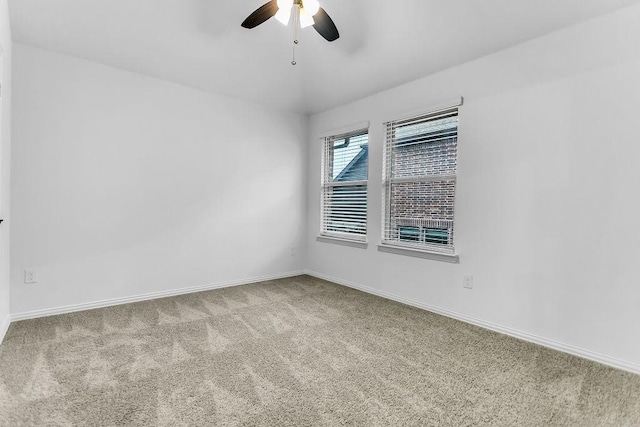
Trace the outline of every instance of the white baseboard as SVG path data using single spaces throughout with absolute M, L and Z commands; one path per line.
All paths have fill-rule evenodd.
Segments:
M 0 343 L 1 345 L 10 325 L 11 321 L 11 317 L 9 314 L 0 324 Z
M 77 304 L 45 309 L 11 314 L 10 319 L 12 322 L 74 312 L 76 312 L 124 304 L 180 295 L 216 289 L 254 283 L 271 280 L 281 279 L 305 274 L 305 271 L 293 271 L 285 273 L 239 280 L 230 281 L 213 284 L 155 292 L 126 297 L 116 298 L 86 303 Z
M 309 270 L 302 270 L 274 275 L 218 283 L 214 284 L 156 292 L 126 297 L 109 299 L 105 300 L 13 314 L 3 320 L 0 326 L 0 344 L 2 342 L 11 322 L 42 317 L 130 303 L 167 297 L 222 288 L 286 278 L 304 274 L 326 280 L 371 294 L 429 311 L 533 343 L 630 372 L 640 375 L 640 365 L 635 363 L 622 360 L 595 352 L 545 338 L 448 310 L 429 305 L 370 287 L 354 283 Z
M 448 310 L 440 308 L 419 302 L 370 287 L 350 282 L 337 278 L 318 273 L 314 271 L 306 270 L 305 274 L 375 295 L 442 315 L 500 333 L 556 350 L 636 374 L 640 374 L 640 365 L 635 363 L 622 360 L 595 352 L 559 342 L 525 332 L 520 331 L 507 327 Z

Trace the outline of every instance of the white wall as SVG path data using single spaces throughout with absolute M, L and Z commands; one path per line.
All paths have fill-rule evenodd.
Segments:
M 306 119 L 22 45 L 14 45 L 14 142 L 12 182 L 11 310 L 12 314 L 187 287 L 276 275 L 306 267 L 319 274 L 466 317 L 595 354 L 640 371 L 640 290 L 634 268 L 640 241 L 638 187 L 640 180 L 640 128 L 636 125 L 640 102 L 640 7 L 633 7 L 312 117 L 309 149 L 300 143 L 306 136 Z M 377 252 L 376 244 L 380 241 L 382 122 L 459 96 L 466 96 L 461 112 L 456 228 L 460 265 Z M 316 242 L 319 220 L 320 132 L 370 120 L 369 246 L 367 250 Z M 39 284 L 23 285 L 24 268 L 38 268 Z M 471 292 L 462 288 L 462 275 L 474 274 L 476 286 Z M 0 320 L 9 292 L 0 283 Z M 3 187 L 1 212 L 8 218 Z M 3 145 L 2 175 L 8 171 Z M 299 248 L 296 256 L 289 255 L 291 245 Z M 0 238 L 6 243 L 6 223 Z
M 183 288 L 273 276 L 301 269 L 305 205 L 304 180 L 306 117 L 276 111 L 43 50 L 16 44 L 14 48 L 14 142 L 12 184 L 13 231 L 11 272 L 12 314 Z M 24 285 L 24 268 L 37 268 L 38 284 Z M 292 246 L 299 248 L 295 257 L 289 253 Z
M 484 324 L 490 323 L 532 337 L 640 371 L 640 289 L 636 264 L 640 256 L 640 190 L 640 128 L 637 123 L 640 106 L 640 7 L 633 7 L 379 94 L 311 117 L 308 175 L 308 267 L 316 273 L 421 305 L 430 306 Z M 456 202 L 456 235 L 460 264 L 451 264 L 376 251 L 380 241 L 383 122 L 461 96 L 466 98 L 460 114 L 459 169 Z M 319 231 L 321 141 L 316 138 L 321 132 L 370 120 L 369 248 L 360 249 L 315 241 Z M 462 276 L 474 275 L 474 290 L 462 289 Z
M 10 206 L 10 169 L 11 147 L 11 99 L 12 41 L 10 27 L 8 5 L 7 0 L 0 0 L 0 48 L 2 52 L 2 94 L 0 110 L 2 116 L 0 126 L 0 217 L 6 221 L 0 226 L 0 343 L 9 324 L 10 302 L 10 283 L 9 278 L 10 264 L 9 248 L 10 226 L 9 216 Z

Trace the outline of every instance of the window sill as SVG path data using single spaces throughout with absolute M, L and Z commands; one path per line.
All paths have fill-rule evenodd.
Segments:
M 395 254 L 416 257 L 426 259 L 451 263 L 459 263 L 459 256 L 456 254 L 448 254 L 417 249 L 391 245 L 387 244 L 378 244 L 378 251 Z
M 368 245 L 367 241 L 360 241 L 328 236 L 320 235 L 316 237 L 316 241 L 326 243 L 336 244 L 356 248 L 367 249 Z

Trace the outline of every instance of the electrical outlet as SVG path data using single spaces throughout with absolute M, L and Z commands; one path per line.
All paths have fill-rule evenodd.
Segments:
M 467 289 L 473 289 L 473 276 L 469 275 L 465 275 L 463 278 L 463 287 Z
M 295 256 L 296 254 L 296 248 L 297 247 L 294 246 L 290 247 L 290 254 L 291 256 Z
M 37 283 L 37 270 L 35 269 L 25 269 L 25 273 L 24 282 L 26 284 Z

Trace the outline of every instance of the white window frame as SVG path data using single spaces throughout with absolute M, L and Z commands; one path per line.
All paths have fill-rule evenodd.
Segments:
M 334 147 L 334 142 L 341 139 L 363 135 L 367 134 L 367 144 L 369 135 L 368 122 L 365 127 L 361 127 L 337 134 L 329 135 L 323 137 L 323 146 L 321 162 L 321 199 L 320 232 L 319 241 L 324 241 L 337 240 L 356 243 L 355 247 L 365 247 L 358 244 L 367 242 L 368 226 L 368 177 L 369 165 L 367 161 L 367 179 L 365 180 L 338 182 L 332 182 L 330 177 L 332 170 L 332 164 L 329 163 L 332 159 Z M 331 206 L 330 206 L 328 194 L 337 188 L 353 186 L 364 187 L 363 193 L 365 206 L 364 213 L 364 234 L 358 233 L 340 232 L 328 229 L 329 222 L 328 217 Z
M 450 225 L 450 245 L 444 245 L 429 243 L 423 237 L 428 228 L 441 228 L 447 226 L 442 221 L 414 218 L 396 218 L 396 222 L 403 222 L 403 227 L 411 227 L 419 229 L 419 238 L 425 241 L 411 242 L 403 241 L 398 238 L 393 239 L 389 238 L 392 233 L 391 221 L 392 185 L 399 183 L 415 183 L 441 181 L 453 181 L 457 188 L 457 170 L 452 174 L 431 174 L 397 177 L 393 177 L 391 167 L 393 147 L 396 141 L 394 131 L 396 126 L 413 121 L 420 123 L 435 120 L 444 115 L 454 112 L 459 117 L 459 107 L 462 103 L 462 97 L 459 102 L 452 103 L 443 108 L 433 109 L 425 113 L 408 115 L 404 119 L 390 120 L 384 123 L 385 135 L 383 157 L 382 210 L 382 223 L 380 251 L 458 263 L 459 259 L 453 241 L 453 226 L 455 222 L 455 213 Z M 460 134 L 456 132 L 456 139 Z M 455 190 L 454 192 L 454 206 L 455 204 Z

